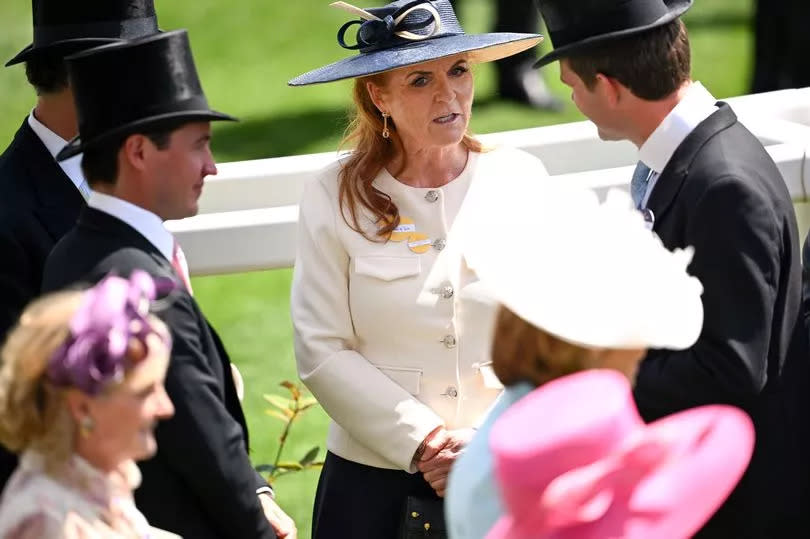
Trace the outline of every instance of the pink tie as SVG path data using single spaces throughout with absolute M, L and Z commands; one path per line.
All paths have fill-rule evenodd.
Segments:
M 193 295 L 193 292 L 188 271 L 188 267 L 185 256 L 178 242 L 175 240 L 173 248 L 173 255 L 171 263 L 177 275 L 181 278 L 189 293 Z

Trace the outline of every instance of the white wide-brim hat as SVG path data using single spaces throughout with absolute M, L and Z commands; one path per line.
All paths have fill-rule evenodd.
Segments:
M 472 188 L 468 195 L 479 210 L 476 218 L 466 220 L 459 229 L 459 240 L 467 265 L 477 274 L 486 293 L 528 322 L 562 339 L 585 347 L 621 349 L 650 348 L 684 349 L 692 345 L 700 334 L 703 321 L 702 286 L 696 278 L 688 275 L 687 267 L 692 257 L 692 249 L 669 251 L 645 225 L 644 219 L 625 191 L 611 190 L 603 204 L 592 190 L 556 184 L 546 179 L 485 182 Z

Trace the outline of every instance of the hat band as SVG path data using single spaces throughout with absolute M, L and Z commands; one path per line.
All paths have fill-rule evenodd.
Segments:
M 98 39 L 131 39 L 157 33 L 158 27 L 156 15 L 122 20 L 87 23 L 39 26 L 34 27 L 34 48 L 43 46 L 67 40 L 100 38 Z
M 209 112 L 209 106 L 205 96 L 194 96 L 186 99 L 154 104 L 140 107 L 135 110 L 135 114 L 127 117 L 116 117 L 110 114 L 111 110 L 98 110 L 100 116 L 80 120 L 79 132 L 83 142 L 91 141 L 102 134 L 136 123 L 140 124 L 152 120 L 167 120 L 173 117 L 179 117 L 186 113 L 193 114 Z
M 667 7 L 661 2 L 624 2 L 603 13 L 599 13 L 582 20 L 583 24 L 576 24 L 562 29 L 552 29 L 553 23 L 549 24 L 549 31 L 555 48 L 602 35 L 629 29 L 644 27 L 657 21 L 669 13 Z M 572 19 L 561 16 L 559 20 Z M 548 17 L 552 19 L 557 17 Z

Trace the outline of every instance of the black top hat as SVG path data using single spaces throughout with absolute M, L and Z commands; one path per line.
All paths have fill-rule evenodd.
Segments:
M 542 57 L 533 65 L 536 69 L 561 58 L 601 44 L 607 41 L 640 33 L 671 22 L 690 8 L 694 0 L 535 0 L 546 24 L 549 35 L 555 48 L 552 52 Z
M 126 41 L 99 47 L 68 57 L 66 63 L 78 114 L 79 136 L 73 139 L 56 157 L 60 161 L 78 154 L 96 145 L 125 137 L 133 133 L 155 130 L 187 122 L 225 120 L 236 120 L 231 116 L 210 110 L 196 71 L 186 30 L 177 30 L 130 41 Z
M 32 0 L 32 8 L 34 32 L 33 42 L 5 64 L 9 66 L 23 62 L 44 51 L 55 51 L 64 56 L 85 49 L 122 40 L 138 38 L 159 32 L 153 0 Z
M 360 9 L 344 2 L 335 2 L 331 5 L 355 14 L 357 18 L 346 23 L 339 29 L 337 39 L 342 47 L 351 50 L 358 50 L 360 54 L 325 66 L 292 79 L 288 84 L 294 86 L 313 84 L 364 76 L 425 62 L 460 53 L 468 53 L 469 60 L 475 62 L 491 61 L 512 55 L 535 46 L 542 40 L 542 36 L 535 34 L 507 33 L 493 33 L 473 35 L 465 34 L 458 22 L 449 0 L 397 0 L 378 8 Z M 346 32 L 356 25 L 355 44 L 347 44 Z

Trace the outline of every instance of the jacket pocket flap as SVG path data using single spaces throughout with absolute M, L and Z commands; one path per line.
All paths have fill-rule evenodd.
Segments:
M 401 367 L 378 367 L 380 371 L 412 395 L 418 395 L 420 392 L 422 370 L 420 369 Z
M 421 270 L 420 259 L 417 257 L 394 257 L 372 256 L 354 258 L 354 269 L 357 274 L 369 276 L 386 281 L 390 281 L 406 277 L 418 275 Z

